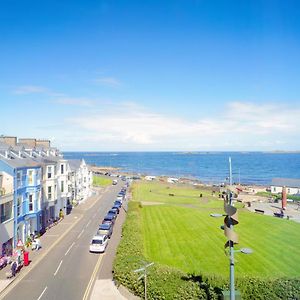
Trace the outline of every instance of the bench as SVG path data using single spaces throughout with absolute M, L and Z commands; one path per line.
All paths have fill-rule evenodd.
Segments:
M 255 208 L 255 213 L 257 213 L 264 214 L 264 210 L 256 209 Z
M 275 218 L 276 217 L 283 218 L 284 216 L 284 214 L 280 213 L 274 213 Z

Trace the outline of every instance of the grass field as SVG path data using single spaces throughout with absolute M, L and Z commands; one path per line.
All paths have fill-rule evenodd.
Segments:
M 136 201 L 165 203 L 161 205 L 144 205 L 141 210 L 142 220 L 142 228 L 144 243 L 144 254 L 149 261 L 157 262 L 178 268 L 188 273 L 202 273 L 228 276 L 228 260 L 225 255 L 223 246 L 226 240 L 220 226 L 223 222 L 222 218 L 210 218 L 210 212 L 223 212 L 223 201 L 217 200 L 217 197 L 212 197 L 211 192 L 173 186 L 169 186 L 159 183 L 140 183 L 133 186 L 133 199 Z M 300 275 L 300 224 L 290 221 L 251 213 L 244 209 L 239 209 L 239 223 L 235 228 L 240 237 L 240 243 L 237 247 L 251 247 L 255 252 L 250 255 L 236 254 L 236 275 L 250 275 L 273 278 L 284 276 L 294 277 Z M 171 192 L 175 196 L 168 196 Z M 203 197 L 198 197 L 201 192 Z
M 107 186 L 112 184 L 112 179 L 104 177 L 98 176 L 93 176 L 93 186 Z

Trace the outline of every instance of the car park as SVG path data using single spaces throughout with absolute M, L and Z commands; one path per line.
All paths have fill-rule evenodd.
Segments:
M 107 224 L 100 224 L 99 227 L 97 234 L 102 235 L 107 235 L 109 239 L 110 238 L 113 232 L 113 228 L 112 224 L 111 224 L 105 223 Z
M 92 252 L 97 253 L 101 253 L 105 252 L 105 250 L 107 246 L 108 242 L 108 238 L 107 235 L 95 235 L 92 239 L 90 244 L 89 251 Z

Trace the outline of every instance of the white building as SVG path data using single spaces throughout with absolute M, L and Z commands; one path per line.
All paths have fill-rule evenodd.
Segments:
M 272 179 L 271 188 L 271 192 L 274 193 L 281 193 L 283 187 L 286 187 L 287 194 L 293 195 L 298 194 L 300 194 L 300 179 L 279 178 L 274 178 Z
M 79 160 L 77 159 L 72 159 L 68 161 L 70 167 L 71 173 L 70 177 L 72 189 L 72 198 L 78 203 L 85 200 L 89 196 L 91 195 L 92 177 L 92 172 L 88 167 L 85 162 L 84 159 Z

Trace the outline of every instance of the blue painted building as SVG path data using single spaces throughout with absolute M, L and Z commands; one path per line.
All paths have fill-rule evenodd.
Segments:
M 29 158 L 0 158 L 0 170 L 5 172 L 13 176 L 14 187 L 13 198 L 14 228 L 14 236 L 13 245 L 15 246 L 18 240 L 21 239 L 25 243 L 27 237 L 32 233 L 39 232 L 41 228 L 41 217 L 42 213 L 41 204 L 42 199 L 41 186 L 41 179 L 42 173 L 40 164 Z

